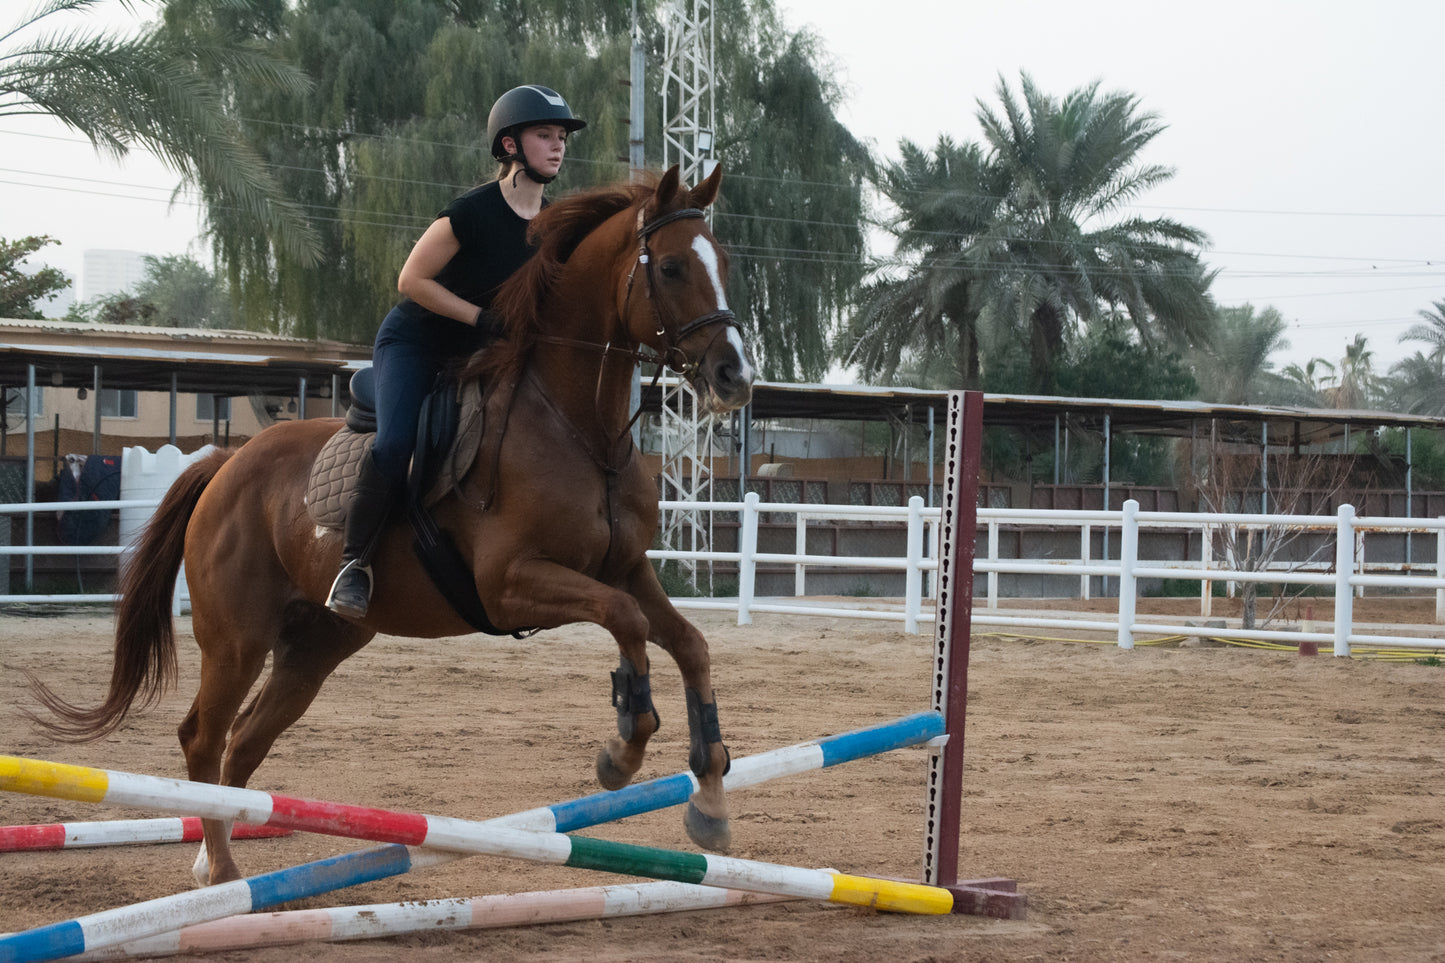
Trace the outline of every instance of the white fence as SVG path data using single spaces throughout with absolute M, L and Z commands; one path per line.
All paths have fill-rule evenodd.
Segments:
M 1441 633 L 1426 626 L 1427 635 L 1374 635 L 1355 632 L 1353 599 L 1368 587 L 1417 594 L 1435 593 L 1437 624 L 1445 620 L 1445 519 L 1356 518 L 1352 506 L 1342 506 L 1334 517 L 1144 512 L 1130 499 L 1121 511 L 978 509 L 979 527 L 987 530 L 987 550 L 976 555 L 974 570 L 985 578 L 986 590 L 972 617 L 973 625 L 1101 631 L 1116 634 L 1119 647 L 1132 649 L 1136 635 L 1147 633 L 1206 636 L 1224 634 L 1217 628 L 1140 620 L 1137 610 L 1138 579 L 1197 579 L 1201 585 L 1201 615 L 1208 615 L 1213 582 L 1254 582 L 1333 587 L 1333 618 L 1330 632 L 1228 629 L 1229 637 L 1257 640 L 1332 644 L 1335 655 L 1348 656 L 1352 646 L 1445 648 Z M 909 633 L 932 621 L 933 573 L 937 571 L 939 509 L 926 509 L 921 498 L 913 497 L 907 507 L 864 507 L 763 502 L 751 493 L 742 502 L 662 503 L 664 507 L 739 514 L 739 550 L 731 552 L 651 551 L 648 557 L 733 563 L 739 570 L 737 598 L 676 598 L 679 608 L 737 611 L 739 624 L 750 624 L 754 612 L 806 614 L 901 621 Z M 1118 612 L 1114 619 L 1052 618 L 1030 613 L 1007 614 L 999 608 L 998 577 L 1007 573 L 1079 576 L 1081 598 L 1088 598 L 1091 576 L 1118 579 Z M 904 572 L 905 590 L 901 605 L 879 600 L 826 604 L 757 598 L 754 591 L 758 564 L 794 566 L 794 597 L 805 597 L 808 569 L 886 569 Z M 1311 565 L 1276 563 L 1266 571 L 1244 571 L 1211 556 L 1212 532 L 1225 525 L 1332 533 L 1335 549 L 1332 562 Z M 857 520 L 902 523 L 907 534 L 904 556 L 865 557 L 806 554 L 809 521 Z M 1072 559 L 1000 558 L 998 531 L 1002 528 L 1079 529 L 1080 556 Z M 1434 564 L 1364 563 L 1366 533 L 1434 533 L 1436 549 Z M 1138 555 L 1139 532 L 1152 529 L 1183 529 L 1200 532 L 1201 558 L 1181 561 L 1141 560 Z M 763 513 L 786 513 L 796 516 L 795 550 L 790 553 L 758 552 L 759 520 Z M 0 505 L 0 516 L 23 513 L 155 506 L 157 500 Z M 120 554 L 121 547 L 0 546 L 0 558 L 16 555 Z M 114 602 L 115 595 L 9 595 L 0 595 L 0 602 Z M 1091 533 L 1100 527 L 1118 535 L 1119 559 L 1090 558 Z

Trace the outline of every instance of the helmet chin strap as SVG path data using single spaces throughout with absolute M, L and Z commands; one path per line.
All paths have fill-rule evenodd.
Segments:
M 516 186 L 516 177 L 520 174 L 525 172 L 532 181 L 544 186 L 555 180 L 556 175 L 543 175 L 531 166 L 524 154 L 512 154 L 507 160 L 512 163 L 520 163 L 519 169 L 514 172 L 511 185 Z
M 557 175 L 545 175 L 536 170 L 529 162 L 521 145 L 522 130 L 518 130 L 510 136 L 518 149 L 507 156 L 507 163 L 520 164 L 520 170 L 514 172 L 512 179 L 512 186 L 516 188 L 516 178 L 518 174 L 525 172 L 531 180 L 543 186 L 550 184 L 555 179 Z

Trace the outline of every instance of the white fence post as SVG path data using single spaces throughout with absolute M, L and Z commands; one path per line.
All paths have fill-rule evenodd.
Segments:
M 905 631 L 911 634 L 918 634 L 922 595 L 922 576 L 921 565 L 923 558 L 924 532 L 923 516 L 924 500 L 917 495 L 910 497 L 908 504 L 907 533 L 907 567 L 905 573 Z
M 941 527 L 935 520 L 930 517 L 925 522 L 925 529 L 928 548 L 927 558 L 936 564 L 929 571 L 927 579 L 927 586 L 928 598 L 936 600 L 938 597 L 938 573 L 936 565 L 940 555 Z M 1442 596 L 1445 596 L 1445 592 L 1441 592 Z
M 1081 548 L 1080 557 L 1083 565 L 1088 566 L 1091 561 L 1091 540 L 1092 526 L 1085 522 L 1081 527 Z M 1083 573 L 1080 577 L 1080 587 L 1081 599 L 1086 601 L 1091 599 L 1091 576 Z
M 988 561 L 995 564 L 999 559 L 999 523 L 995 520 L 989 520 L 988 525 Z M 998 572 L 990 571 L 987 575 L 987 605 L 990 610 L 998 608 Z
M 806 515 L 800 510 L 796 515 L 795 538 L 795 555 L 802 556 L 806 554 Z M 806 566 L 800 562 L 795 565 L 795 597 L 801 597 L 805 595 Z
M 1133 649 L 1134 643 L 1132 627 L 1136 620 L 1137 583 L 1134 573 L 1138 560 L 1138 529 L 1137 514 L 1140 506 L 1137 500 L 1129 499 L 1124 502 L 1121 526 L 1118 641 L 1119 647 L 1125 649 Z
M 1445 577 L 1445 528 L 1441 528 L 1437 533 L 1437 553 L 1435 571 L 1436 577 Z M 1445 621 L 1445 588 L 1436 588 L 1436 623 Z M 1445 521 L 1445 516 L 1437 516 L 1441 521 Z
M 756 492 L 748 492 L 744 499 L 740 529 L 739 598 L 738 625 L 751 624 L 752 620 L 750 608 L 754 599 L 759 515 L 758 506 L 760 499 Z
M 1355 568 L 1362 574 L 1366 571 L 1365 560 L 1364 530 L 1356 530 L 1355 535 Z M 1365 586 L 1361 584 L 1356 587 L 1356 595 L 1361 598 L 1365 597 Z
M 1206 572 L 1212 568 L 1213 555 L 1212 546 L 1213 526 L 1205 523 L 1201 531 L 1201 568 Z M 1201 579 L 1201 617 L 1209 617 L 1212 612 L 1213 581 L 1208 579 Z
M 1352 505 L 1342 503 L 1337 512 L 1336 577 L 1334 614 L 1335 630 L 1334 655 L 1348 657 L 1350 653 L 1349 637 L 1352 625 L 1353 597 L 1350 578 L 1353 573 L 1355 542 L 1353 526 L 1355 511 Z

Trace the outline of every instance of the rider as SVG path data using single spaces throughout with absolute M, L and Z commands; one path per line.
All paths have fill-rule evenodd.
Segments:
M 502 335 L 488 311 L 496 291 L 535 251 L 525 239 L 529 222 L 544 206 L 543 188 L 559 173 L 569 134 L 586 126 L 555 91 L 539 85 L 525 85 L 503 93 L 489 112 L 488 131 L 491 153 L 501 164 L 496 178 L 453 200 L 435 219 L 411 251 L 399 275 L 398 288 L 404 299 L 390 311 L 377 334 L 373 354 L 376 394 L 377 433 L 369 457 L 364 458 L 346 520 L 342 564 L 326 603 L 329 609 L 352 619 L 366 616 L 373 586 L 371 560 L 397 495 L 403 488 L 415 441 L 417 421 L 423 401 L 447 363 L 482 348 Z

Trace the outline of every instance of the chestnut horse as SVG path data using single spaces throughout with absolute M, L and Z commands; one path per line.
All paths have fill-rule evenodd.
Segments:
M 689 190 L 673 168 L 658 180 L 574 195 L 545 208 L 531 226 L 538 252 L 503 288 L 496 303 L 509 337 L 470 361 L 460 377 L 479 377 L 511 401 L 489 406 L 480 456 L 455 490 L 432 510 L 472 565 L 477 593 L 494 625 L 504 631 L 592 622 L 612 633 L 622 656 L 612 684 L 619 731 L 599 753 L 595 769 L 604 788 L 621 788 L 637 772 L 659 720 L 650 699 L 648 641 L 672 655 L 682 673 L 690 732 L 689 764 L 700 780 L 683 820 L 691 837 L 704 848 L 725 851 L 731 839 L 722 782 L 729 761 L 717 721 L 707 642 L 668 600 L 645 553 L 656 532 L 658 491 L 631 443 L 630 383 L 638 361 L 660 359 L 691 380 L 705 408 L 725 412 L 748 403 L 754 371 L 725 295 L 727 261 L 702 215 L 718 194 L 719 172 Z M 473 630 L 444 600 L 412 553 L 406 526 L 390 525 L 376 559 L 376 593 L 364 620 L 345 620 L 323 607 L 343 549 L 340 533 L 316 527 L 303 501 L 313 460 L 341 423 L 328 418 L 276 424 L 235 451 L 220 451 L 184 470 L 165 497 L 122 573 L 112 680 L 104 703 L 89 709 L 69 705 L 33 679 L 36 695 L 56 718 L 36 719 L 56 738 L 86 741 L 114 732 L 137 701 L 149 707 L 175 679 L 176 657 L 169 603 L 183 555 L 202 667 L 199 690 L 178 732 L 191 780 L 244 787 L 280 734 L 303 715 L 332 671 L 379 633 L 413 637 L 464 635 Z M 211 884 L 240 878 L 224 822 L 207 820 L 196 877 Z M 243 712 L 242 705 L 270 653 L 271 673 Z

